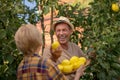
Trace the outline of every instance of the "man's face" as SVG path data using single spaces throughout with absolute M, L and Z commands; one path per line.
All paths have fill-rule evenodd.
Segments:
M 60 44 L 67 44 L 69 40 L 70 36 L 72 33 L 72 31 L 69 26 L 65 23 L 61 23 L 57 25 L 55 29 L 55 33 Z

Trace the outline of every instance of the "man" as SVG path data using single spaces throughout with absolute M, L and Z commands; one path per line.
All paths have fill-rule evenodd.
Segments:
M 77 56 L 80 57 L 85 56 L 82 51 L 79 47 L 79 46 L 74 43 L 70 42 L 69 40 L 72 33 L 73 33 L 74 27 L 70 22 L 69 19 L 68 19 L 65 17 L 61 16 L 53 25 L 53 29 L 57 38 L 58 42 L 59 42 L 61 47 L 62 47 L 62 52 L 61 56 L 57 59 L 55 56 L 55 52 L 54 55 L 52 51 L 51 53 L 51 49 L 47 49 L 47 48 L 44 50 L 43 57 L 55 59 L 53 61 L 58 64 L 60 63 L 65 59 L 69 59 L 73 56 Z M 65 75 L 71 80 L 73 80 L 74 76 L 74 74 L 68 74 L 70 75 Z M 56 52 L 56 57 L 57 55 L 58 54 L 60 54 Z

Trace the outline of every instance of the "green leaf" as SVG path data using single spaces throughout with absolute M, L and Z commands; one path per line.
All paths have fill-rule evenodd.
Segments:
M 115 76 L 113 77 L 117 76 L 118 76 L 118 75 L 117 71 L 116 71 L 112 69 L 109 71 L 109 75 L 110 77 Z
M 106 77 L 105 79 L 106 75 L 105 74 L 107 73 L 104 72 L 99 72 L 97 75 L 97 77 L 101 80 L 106 80 Z
M 0 65 L 0 74 L 3 73 L 4 73 L 8 70 L 8 66 L 6 65 Z
M 6 36 L 6 31 L 4 29 L 0 29 L 0 38 L 1 40 L 5 38 Z
M 101 63 L 100 64 L 102 67 L 103 68 L 107 70 L 107 72 L 110 68 L 110 64 L 107 62 L 104 61 Z
M 50 12 L 50 6 L 45 6 L 44 9 L 44 13 L 45 15 Z
M 6 59 L 7 60 L 8 60 L 11 65 L 14 60 L 14 57 L 12 55 L 8 55 Z
M 110 66 L 113 66 L 111 67 L 117 70 L 120 71 L 120 64 L 118 63 L 114 63 Z

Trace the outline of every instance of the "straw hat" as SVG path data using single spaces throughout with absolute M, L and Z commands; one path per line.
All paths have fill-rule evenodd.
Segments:
M 56 20 L 54 24 L 53 22 L 53 30 L 54 30 L 56 26 L 57 25 L 55 24 L 64 23 L 68 24 L 71 29 L 74 30 L 74 27 L 72 23 L 70 23 L 69 19 L 65 17 L 61 16 L 57 21 Z

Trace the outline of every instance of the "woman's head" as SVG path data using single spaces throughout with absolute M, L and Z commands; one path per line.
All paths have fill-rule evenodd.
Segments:
M 15 35 L 15 42 L 18 49 L 22 52 L 23 52 L 23 54 L 27 55 L 35 53 L 36 50 L 42 46 L 42 36 L 38 30 L 34 25 L 30 24 L 25 24 L 27 25 L 22 25 L 17 31 Z

